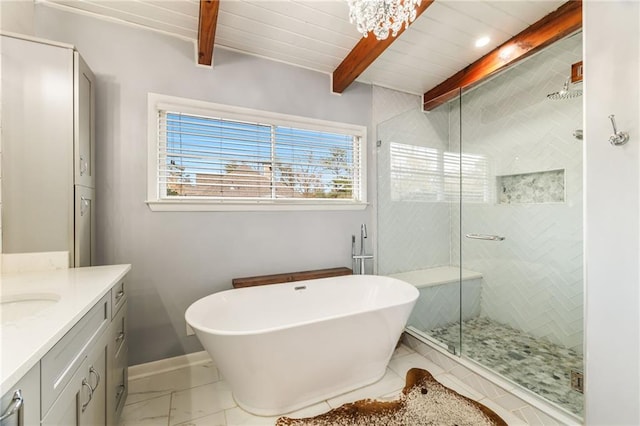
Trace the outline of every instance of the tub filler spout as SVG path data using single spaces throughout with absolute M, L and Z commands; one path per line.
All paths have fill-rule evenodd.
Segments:
M 356 255 L 355 239 L 355 235 L 352 235 L 352 259 L 353 273 L 363 275 L 365 274 L 365 260 L 373 259 L 373 254 L 365 254 L 365 240 L 367 237 L 367 229 L 366 224 L 362 224 L 360 231 L 360 254 Z

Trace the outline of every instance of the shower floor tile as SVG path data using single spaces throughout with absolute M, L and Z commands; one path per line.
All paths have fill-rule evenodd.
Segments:
M 463 337 L 461 353 L 524 387 L 580 416 L 583 414 L 583 394 L 570 389 L 570 371 L 575 370 L 583 372 L 583 357 L 574 351 L 541 339 L 535 338 L 517 330 L 483 317 L 463 321 Z M 457 342 L 459 334 L 459 324 L 452 324 L 451 326 L 430 330 L 428 334 L 441 342 L 450 343 Z M 454 345 L 459 349 L 459 343 Z

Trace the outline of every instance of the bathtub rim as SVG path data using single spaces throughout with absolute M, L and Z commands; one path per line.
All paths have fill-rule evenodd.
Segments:
M 227 292 L 248 291 L 265 287 L 249 287 L 225 290 L 211 294 L 198 299 L 189 305 L 184 314 L 185 320 L 194 330 L 219 336 L 245 336 L 266 334 L 303 326 L 329 320 L 340 319 L 356 315 L 378 311 L 390 308 L 399 307 L 411 304 L 415 304 L 420 294 L 419 289 L 407 282 L 393 277 L 378 275 L 364 275 L 368 277 L 377 277 L 381 279 L 397 281 L 406 286 L 406 291 L 413 293 L 411 297 L 398 303 L 386 303 L 367 309 L 363 309 L 351 311 L 339 315 L 327 316 L 323 316 L 309 320 L 297 322 L 285 325 L 267 328 L 263 328 L 241 331 L 232 331 L 215 329 L 207 327 L 199 323 L 190 321 L 190 316 L 195 315 L 193 312 L 196 308 L 191 307 L 206 299 L 213 297 L 222 297 Z M 294 287 L 310 282 L 327 280 L 346 279 L 343 277 L 331 277 L 287 283 L 275 284 L 273 285 L 285 285 L 289 287 Z

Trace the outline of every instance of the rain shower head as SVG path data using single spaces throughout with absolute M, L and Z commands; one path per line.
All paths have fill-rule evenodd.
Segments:
M 574 98 L 582 95 L 582 89 L 569 89 L 570 78 L 567 78 L 563 86 L 562 90 L 547 95 L 547 98 L 551 100 L 561 100 Z

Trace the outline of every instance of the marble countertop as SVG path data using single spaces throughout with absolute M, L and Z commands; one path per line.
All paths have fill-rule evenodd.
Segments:
M 12 321 L 3 315 L 0 306 L 0 374 L 1 378 L 0 395 L 4 394 L 46 354 L 82 317 L 131 269 L 131 265 L 116 265 L 52 270 L 35 272 L 3 273 L 0 279 L 0 297 L 4 301 L 31 295 L 45 295 L 60 299 L 42 309 L 18 320 Z

